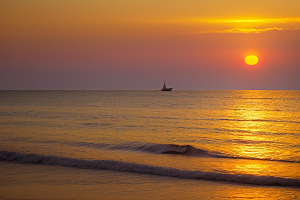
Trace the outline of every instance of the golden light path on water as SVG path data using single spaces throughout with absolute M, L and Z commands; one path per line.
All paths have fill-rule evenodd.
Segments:
M 230 151 L 234 152 L 235 156 L 240 157 L 248 158 L 250 159 L 237 161 L 233 166 L 228 165 L 227 168 L 233 167 L 232 170 L 242 174 L 254 174 L 261 175 L 263 174 L 272 176 L 275 172 L 280 173 L 281 169 L 280 170 L 281 163 L 279 162 L 271 165 L 268 161 L 275 157 L 275 159 L 284 160 L 285 158 L 277 155 L 280 153 L 279 149 L 281 147 L 277 141 L 291 143 L 297 143 L 297 141 L 290 141 L 288 137 L 281 137 L 280 134 L 285 132 L 296 130 L 295 127 L 288 127 L 288 122 L 285 127 L 282 123 L 274 123 L 273 119 L 279 118 L 286 119 L 293 119 L 294 112 L 290 112 L 291 116 L 279 116 L 277 110 L 280 109 L 280 105 L 265 104 L 266 97 L 260 95 L 260 91 L 244 91 L 238 101 L 234 102 L 231 108 L 226 111 L 224 118 L 233 120 L 227 121 L 226 119 L 224 126 L 230 130 L 235 130 L 235 132 L 231 132 L 229 138 L 235 143 L 231 143 L 225 148 L 223 148 L 224 152 Z M 297 174 L 297 170 L 291 173 L 295 175 Z M 279 96 L 275 98 L 281 98 Z M 296 169 L 292 168 L 290 169 L 294 170 Z

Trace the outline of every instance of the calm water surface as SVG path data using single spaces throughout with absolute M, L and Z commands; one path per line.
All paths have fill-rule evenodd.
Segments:
M 217 196 L 207 194 L 207 198 L 247 198 L 252 196 L 236 196 L 239 189 L 246 191 L 245 184 L 249 187 L 256 187 L 255 191 L 261 191 L 261 195 L 266 194 L 266 190 L 273 191 L 269 199 L 287 196 L 295 199 L 299 198 L 300 173 L 300 91 L 174 91 L 170 92 L 152 91 L 0 91 L 0 156 L 2 171 L 11 171 L 10 175 L 4 175 L 12 184 L 1 183 L 2 189 L 14 189 L 13 185 L 19 185 L 18 179 L 29 174 L 18 170 L 19 166 L 34 171 L 49 168 L 55 180 L 63 184 L 57 169 L 65 170 L 72 174 L 69 178 L 74 177 L 73 172 L 82 179 L 90 177 L 90 173 L 95 173 L 108 181 L 99 188 L 110 185 L 112 194 L 120 184 L 118 177 L 127 176 L 128 186 L 140 181 L 145 183 L 141 190 L 133 192 L 128 198 L 141 195 L 151 199 L 158 188 L 152 187 L 152 192 L 145 193 L 155 182 L 162 187 L 168 185 L 170 196 L 181 185 L 191 185 L 202 188 L 206 191 L 212 191 L 214 187 L 208 187 L 212 184 L 221 188 Z M 190 198 L 197 198 L 196 188 L 184 189 L 190 192 Z M 224 194 L 224 188 L 231 188 L 233 193 Z M 86 184 L 93 187 L 97 181 L 87 182 Z M 115 199 L 127 198 L 124 196 L 114 196 Z M 248 188 L 251 195 L 255 190 Z M 80 189 L 80 184 L 74 181 Z M 230 185 L 224 186 L 224 182 Z M 106 197 L 113 195 L 108 193 Z

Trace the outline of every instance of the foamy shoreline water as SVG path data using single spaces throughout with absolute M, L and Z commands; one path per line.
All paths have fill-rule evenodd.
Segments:
M 257 186 L 253 185 L 229 183 L 230 182 L 215 181 L 183 179 L 161 176 L 155 176 L 142 174 L 118 172 L 109 170 L 92 170 L 64 167 L 44 165 L 33 165 L 21 164 L 10 162 L 0 162 L 1 176 L 2 183 L 0 199 L 10 200 L 33 199 L 59 199 L 63 200 L 76 199 L 96 199 L 140 199 L 141 195 L 145 199 L 204 199 L 235 199 L 239 198 L 248 199 L 298 199 L 300 196 L 298 188 L 288 187 L 283 188 L 276 186 Z M 18 179 L 13 178 L 18 175 Z
M 122 172 L 130 172 L 142 174 L 147 174 L 163 176 L 180 178 L 185 179 L 198 179 L 220 181 L 224 181 L 238 183 L 258 185 L 277 186 L 283 186 L 300 187 L 300 179 L 282 178 L 280 177 L 239 174 L 234 175 L 232 174 L 217 173 L 213 172 L 191 171 L 184 171 L 172 168 L 167 168 L 150 166 L 142 164 L 139 164 L 124 162 L 109 160 L 81 160 L 77 159 L 65 158 L 54 156 L 48 156 L 33 154 L 25 154 L 13 152 L 4 151 L 0 151 L 0 161 L 7 161 L 19 163 L 51 165 L 80 168 L 83 169 L 105 169 L 117 171 Z

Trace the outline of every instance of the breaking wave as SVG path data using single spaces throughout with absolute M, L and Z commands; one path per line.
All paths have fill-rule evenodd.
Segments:
M 300 163 L 300 161 L 298 158 L 294 158 L 283 160 L 285 159 L 270 158 L 266 158 L 248 157 L 236 155 L 231 155 L 219 152 L 213 151 L 197 148 L 191 145 L 166 144 L 148 143 L 132 142 L 112 144 L 102 143 L 77 142 L 65 141 L 47 140 L 49 141 L 37 141 L 31 140 L 26 142 L 39 143 L 54 143 L 62 145 L 68 145 L 72 146 L 99 149 L 117 150 L 124 151 L 135 151 L 147 153 L 160 154 L 169 154 L 185 156 L 204 157 L 222 158 L 237 159 L 257 160 L 276 161 L 281 162 Z M 231 142 L 242 143 L 247 143 L 245 144 L 254 143 L 272 143 L 269 141 L 263 141 L 241 140 L 231 140 Z M 19 141 L 20 140 L 24 140 L 24 138 L 16 138 L 15 140 Z
M 190 145 L 165 144 L 147 143 L 133 142 L 114 144 L 97 143 L 79 142 L 65 142 L 67 141 L 62 142 L 53 140 L 51 141 L 31 141 L 29 142 L 38 143 L 58 143 L 63 145 L 67 145 L 81 147 L 85 147 L 99 149 L 119 150 L 126 151 L 136 151 L 149 153 L 160 154 L 174 154 L 192 156 L 198 156 L 205 157 L 203 156 L 220 157 L 216 154 L 220 154 L 207 151 L 202 149 L 196 148 Z
M 80 143 L 67 143 L 70 145 L 82 146 L 86 147 L 95 148 L 104 148 L 112 150 L 132 151 L 136 151 L 148 153 L 161 154 L 170 154 L 186 156 L 205 157 L 224 158 L 237 159 L 260 160 L 275 161 L 282 162 L 286 162 L 299 163 L 300 161 L 296 159 L 292 160 L 287 160 L 267 158 L 244 157 L 240 156 L 235 156 L 226 154 L 219 152 L 211 151 L 202 149 L 189 145 L 167 144 L 146 143 L 134 142 L 115 144 L 93 143 L 78 142 Z M 247 143 L 253 143 L 257 141 L 250 141 L 252 140 L 242 141 L 239 140 L 234 142 Z M 269 142 L 267 141 L 259 141 L 262 142 Z
M 199 179 L 219 181 L 223 181 L 239 183 L 246 184 L 261 185 L 274 186 L 283 186 L 300 187 L 300 180 L 298 179 L 285 178 L 269 176 L 248 175 L 242 174 L 228 174 L 212 172 L 194 171 L 186 171 L 172 168 L 168 168 L 132 163 L 118 161 L 108 160 L 82 160 L 78 159 L 66 158 L 54 156 L 49 156 L 33 154 L 29 154 L 5 151 L 0 151 L 0 161 L 8 161 L 20 163 L 40 164 L 45 165 L 50 165 L 72 167 L 86 169 L 104 169 L 117 171 L 124 172 L 130 172 L 142 174 L 158 175 L 163 176 L 180 178 L 185 179 Z
M 147 152 L 151 153 L 164 154 L 176 154 L 181 155 L 200 156 L 212 156 L 214 155 L 207 151 L 202 149 L 198 149 L 190 145 L 185 145 L 167 144 L 163 144 L 147 143 L 143 144 L 139 143 L 124 143 L 126 144 L 113 145 L 106 148 L 114 149 L 129 150 Z

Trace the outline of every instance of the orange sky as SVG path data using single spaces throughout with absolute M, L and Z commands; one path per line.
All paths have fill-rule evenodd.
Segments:
M 0 89 L 160 89 L 164 79 L 167 85 L 176 89 L 300 89 L 300 82 L 299 78 L 300 70 L 300 0 L 254 0 L 250 1 L 236 0 L 209 0 L 203 1 L 187 0 L 183 1 L 175 0 L 153 0 L 149 1 L 133 0 L 53 0 L 49 1 L 31 0 L 1 0 L 0 5 Z M 244 63 L 245 55 L 254 54 L 259 58 L 259 64 L 250 67 Z

